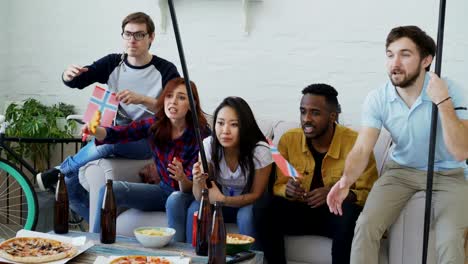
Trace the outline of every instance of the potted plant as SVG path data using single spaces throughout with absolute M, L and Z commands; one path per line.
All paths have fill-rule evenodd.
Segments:
M 59 103 L 52 106 L 46 106 L 35 99 L 31 98 L 26 100 L 21 104 L 13 103 L 8 106 L 6 112 L 6 120 L 9 124 L 5 134 L 10 137 L 39 138 L 68 138 L 72 137 L 72 132 L 76 127 L 76 123 L 72 121 L 68 122 L 64 121 L 67 115 L 75 114 L 74 106 L 63 103 Z M 19 154 L 26 158 L 30 158 L 40 171 L 45 169 L 49 156 L 49 152 L 45 143 L 19 143 L 13 147 Z M 55 146 L 51 145 L 52 149 Z

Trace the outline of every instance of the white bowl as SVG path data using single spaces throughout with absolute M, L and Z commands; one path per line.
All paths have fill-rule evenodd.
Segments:
M 140 227 L 135 229 L 134 230 L 134 234 L 137 240 L 145 247 L 150 247 L 155 248 L 162 247 L 168 244 L 176 233 L 176 230 L 172 228 L 164 227 Z M 137 231 L 141 231 L 143 230 L 149 230 L 160 231 L 164 233 L 164 235 L 155 235 L 143 234 Z

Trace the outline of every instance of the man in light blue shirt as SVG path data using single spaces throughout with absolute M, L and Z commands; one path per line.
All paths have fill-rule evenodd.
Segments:
M 390 80 L 382 87 L 371 92 L 367 97 L 363 106 L 362 127 L 355 145 L 347 158 L 343 176 L 328 193 L 327 202 L 331 211 L 337 214 L 342 214 L 341 204 L 352 186 L 366 166 L 382 127 L 388 130 L 391 134 L 395 147 L 381 177 L 375 183 L 370 193 L 364 208 L 356 224 L 351 256 L 351 264 L 378 263 L 379 243 L 384 231 L 396 220 L 404 206 L 415 193 L 426 189 L 426 176 L 427 172 L 432 104 L 436 104 L 439 111 L 435 157 L 433 190 L 437 199 L 433 200 L 434 218 L 434 225 L 438 263 L 464 263 L 463 239 L 464 229 L 468 227 L 468 211 L 465 206 L 468 202 L 468 181 L 464 180 L 468 172 L 465 161 L 468 157 L 468 118 L 467 103 L 464 93 L 451 82 L 443 80 L 429 70 L 434 57 L 436 48 L 433 39 L 415 25 L 393 28 L 386 40 L 387 69 Z
M 361 119 L 362 126 L 367 127 L 375 128 L 379 130 L 383 127 L 391 133 L 392 140 L 395 145 L 394 149 L 390 154 L 390 159 L 403 166 L 415 168 L 419 170 L 427 171 L 431 115 L 432 107 L 432 101 L 427 93 L 427 88 L 432 74 L 427 71 L 424 75 L 424 81 L 421 93 L 410 108 L 400 96 L 399 96 L 395 87 L 390 81 L 379 89 L 373 90 L 367 97 L 364 104 Z M 467 167 L 464 161 L 457 161 L 454 156 L 450 153 L 444 141 L 442 124 L 439 120 L 437 128 L 437 132 L 434 171 L 440 171 Z M 446 81 L 448 86 L 448 95 L 454 107 L 461 106 L 467 106 L 468 104 L 462 90 L 450 81 Z M 461 109 L 455 112 L 459 120 L 468 120 L 468 111 Z

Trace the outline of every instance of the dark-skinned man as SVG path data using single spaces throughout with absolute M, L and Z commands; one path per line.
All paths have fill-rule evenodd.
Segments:
M 349 263 L 349 259 L 355 224 L 374 181 L 378 178 L 375 160 L 371 155 L 367 168 L 352 188 L 343 204 L 343 216 L 337 216 L 330 212 L 326 204 L 326 198 L 330 189 L 340 178 L 344 168 L 346 156 L 352 148 L 357 137 L 356 132 L 337 123 L 340 108 L 337 98 L 338 93 L 332 86 L 325 84 L 313 84 L 301 90 L 303 95 L 300 104 L 300 114 L 301 128 L 294 128 L 284 133 L 279 141 L 278 148 L 280 153 L 298 172 L 300 176 L 296 178 L 285 175 L 277 168 L 277 177 L 273 187 L 273 195 L 266 199 L 262 206 L 256 206 L 254 212 L 260 244 L 264 252 L 268 263 L 286 263 L 284 244 L 284 235 L 318 235 L 328 237 L 333 240 L 331 254 L 333 263 Z

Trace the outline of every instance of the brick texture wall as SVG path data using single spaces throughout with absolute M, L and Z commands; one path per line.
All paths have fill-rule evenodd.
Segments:
M 310 83 L 319 82 L 329 83 L 338 89 L 343 110 L 342 120 L 346 123 L 355 123 L 359 121 L 360 106 L 368 92 L 386 80 L 384 64 L 384 40 L 389 30 L 396 25 L 418 24 L 435 38 L 437 29 L 438 0 L 418 0 L 414 1 L 396 0 L 384 5 L 381 1 L 267 0 L 251 2 L 248 14 L 250 19 L 250 34 L 244 34 L 242 23 L 242 8 L 240 0 L 175 0 L 190 76 L 199 86 L 204 108 L 207 112 L 212 112 L 221 99 L 229 95 L 242 96 L 249 102 L 259 117 L 297 120 L 300 90 Z M 124 1 L 104 0 L 97 1 L 87 0 L 76 2 L 56 0 L 31 1 L 25 0 L 0 1 L 2 16 L 2 31 L 0 45 L 2 60 L 0 64 L 0 112 L 7 101 L 18 100 L 33 96 L 47 103 L 53 103 L 59 100 L 74 104 L 83 111 L 91 90 L 79 91 L 65 88 L 59 76 L 66 66 L 72 63 L 84 65 L 109 53 L 121 51 L 120 24 L 123 17 L 128 13 L 139 10 L 147 12 L 159 22 L 160 16 L 157 0 Z M 468 8 L 468 0 L 449 1 L 447 9 L 443 73 L 463 84 L 468 93 L 468 36 L 462 26 L 468 24 L 468 18 L 464 13 Z M 176 63 L 181 70 L 171 24 L 168 22 L 167 34 L 158 34 L 151 51 Z

